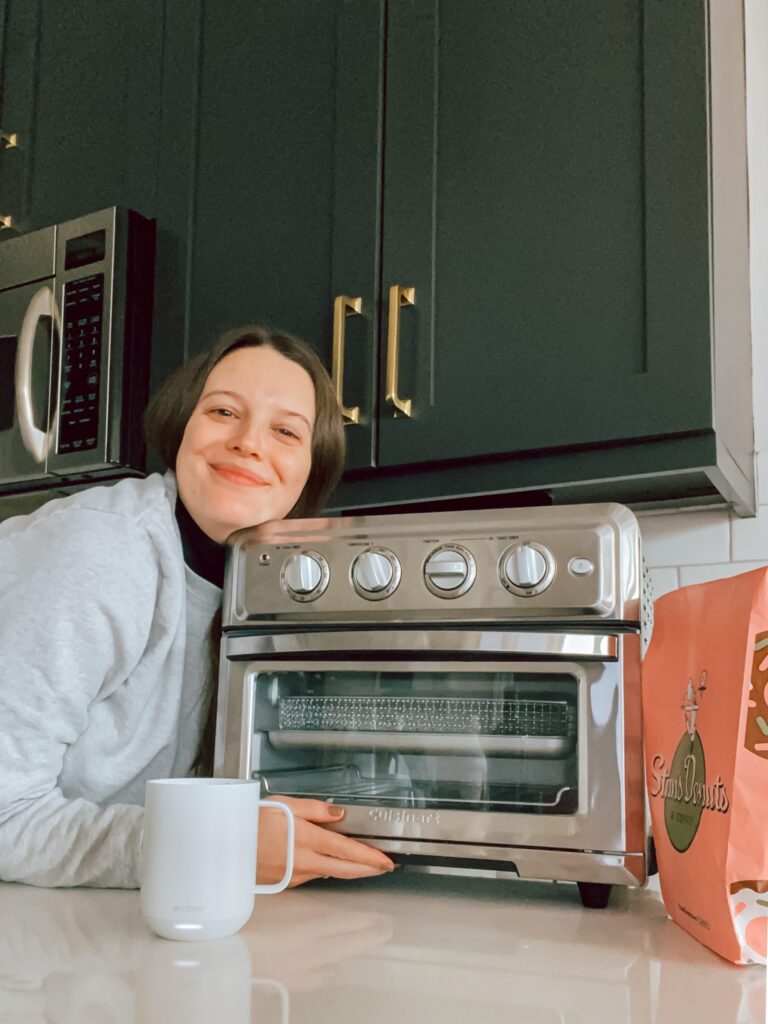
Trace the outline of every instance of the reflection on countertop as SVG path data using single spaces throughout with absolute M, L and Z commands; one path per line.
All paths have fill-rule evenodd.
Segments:
M 152 936 L 139 916 L 138 893 L 109 890 L 47 890 L 0 884 L 0 1020 L 5 1024 L 161 1024 L 279 1024 L 393 1024 L 509 1024 L 678 1024 L 704 1013 L 704 1019 L 721 1024 L 754 1024 L 765 1019 L 765 970 L 729 966 L 668 921 L 657 890 L 615 890 L 607 910 L 583 910 L 574 885 L 473 879 L 397 872 L 393 876 L 355 883 L 320 882 L 273 897 L 258 897 L 253 918 L 237 936 L 211 943 L 175 943 Z

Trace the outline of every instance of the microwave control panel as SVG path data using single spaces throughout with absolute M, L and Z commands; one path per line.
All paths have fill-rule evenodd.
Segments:
M 98 444 L 100 377 L 103 329 L 104 274 L 97 274 L 68 282 L 65 286 L 63 309 L 63 332 L 60 410 L 57 452 L 65 453 L 95 449 Z

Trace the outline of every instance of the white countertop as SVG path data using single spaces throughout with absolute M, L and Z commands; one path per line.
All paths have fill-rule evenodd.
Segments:
M 207 944 L 170 942 L 152 936 L 140 918 L 138 893 L 112 890 L 47 890 L 0 884 L 0 1023 L 5 1024 L 149 1024 L 279 1024 L 433 1024 L 688 1024 L 755 1024 L 765 1019 L 765 969 L 732 966 L 704 948 L 667 919 L 657 889 L 615 890 L 607 910 L 583 910 L 574 885 L 460 878 L 400 872 L 388 877 L 355 883 L 319 882 L 272 897 L 258 897 L 253 918 L 237 936 Z

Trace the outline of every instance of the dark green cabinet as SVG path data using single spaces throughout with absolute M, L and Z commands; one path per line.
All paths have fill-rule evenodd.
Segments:
M 133 206 L 159 223 L 152 383 L 234 323 L 261 322 L 302 335 L 336 368 L 338 392 L 348 411 L 348 470 L 334 503 L 344 509 L 530 492 L 530 500 L 729 501 L 743 514 L 754 510 L 748 281 L 743 14 L 740 0 L 480 0 L 144 0 L 29 4 L 0 0 L 3 130 L 18 130 L 28 146 L 0 152 L 0 210 L 25 230 L 111 203 Z
M 168 204 L 159 187 L 162 97 L 167 87 L 163 68 L 168 50 L 164 45 L 165 0 L 74 0 L 70 2 L 0 0 L 0 128 L 18 137 L 18 146 L 0 149 L 0 215 L 10 218 L 11 227 L 3 233 L 27 232 L 114 205 L 131 208 L 159 220 L 158 267 L 178 258 L 176 247 L 168 244 L 168 221 L 158 212 Z M 183 357 L 181 345 L 166 330 L 155 331 L 155 363 L 152 376 L 155 384 L 177 366 Z M 160 327 L 168 294 L 161 288 Z
M 394 466 L 444 457 L 465 458 L 591 444 L 706 427 L 709 401 L 708 315 L 706 90 L 679 101 L 686 74 L 706 79 L 705 21 L 679 15 L 687 6 L 589 0 L 567 5 L 560 0 L 422 3 L 417 0 L 393 0 L 389 10 L 383 280 L 415 287 L 415 306 L 401 317 L 400 388 L 413 399 L 412 419 L 394 418 L 385 406 L 381 422 L 380 465 Z M 658 77 L 666 83 L 656 102 L 674 103 L 675 133 L 683 144 L 684 162 L 660 182 L 658 163 L 667 156 L 657 112 L 647 98 Z M 667 269 L 675 275 L 673 304 L 649 282 L 646 270 L 682 241 L 690 256 Z M 681 187 L 690 190 L 694 215 L 689 218 L 677 202 Z M 700 64 L 677 70 L 681 42 Z M 688 387 L 681 391 L 678 366 L 688 367 Z M 646 236 L 653 236 L 658 252 L 647 253 Z
M 392 0 L 387 4 L 378 415 L 375 469 L 349 474 L 336 499 L 341 508 L 539 488 L 555 500 L 606 498 L 638 502 L 679 498 L 732 501 L 742 513 L 754 509 L 749 346 L 745 112 L 741 5 L 730 1 L 710 7 L 700 0 L 646 1 L 485 0 L 475 5 L 456 0 Z M 391 394 L 394 285 L 414 300 L 398 309 L 397 404 Z M 355 381 L 346 376 L 344 396 L 355 400 Z
M 161 0 L 80 0 L 70 3 L 34 3 L 6 0 L 0 11 L 4 23 L 3 44 L 0 54 L 0 123 L 5 131 L 18 133 L 19 147 L 0 153 L 0 212 L 11 216 L 16 231 L 32 230 L 114 204 L 145 210 L 154 204 L 158 143 L 162 50 L 163 6 Z
M 383 5 L 367 0 L 340 3 L 335 0 L 239 0 L 222 5 L 203 4 L 200 25 L 199 101 L 190 282 L 191 350 L 208 344 L 221 331 L 237 323 L 261 322 L 299 334 L 316 347 L 330 368 L 334 297 L 342 292 L 361 297 L 362 315 L 348 319 L 347 367 L 365 392 L 362 422 L 349 437 L 352 462 L 369 467 L 374 457 L 372 411 L 375 396 L 374 325 L 378 299 Z

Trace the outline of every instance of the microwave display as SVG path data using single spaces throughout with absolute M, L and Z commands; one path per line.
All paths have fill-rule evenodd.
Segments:
M 105 257 L 106 247 L 106 233 L 104 229 L 94 231 L 67 240 L 65 247 L 65 270 L 75 269 L 93 263 L 102 261 Z

